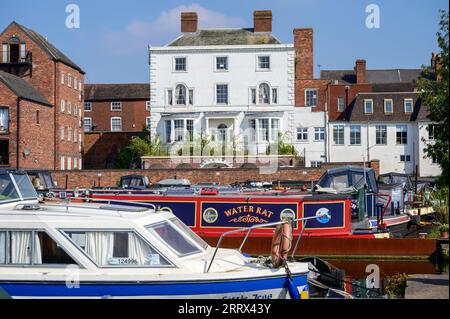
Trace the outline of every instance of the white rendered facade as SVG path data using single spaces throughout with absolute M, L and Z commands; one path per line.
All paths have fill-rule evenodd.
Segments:
M 438 176 L 441 172 L 439 165 L 435 163 L 425 155 L 424 149 L 429 142 L 427 129 L 429 122 L 400 122 L 396 123 L 386 122 L 372 122 L 366 123 L 350 122 L 330 122 L 327 126 L 329 139 L 328 144 L 330 162 L 357 162 L 368 161 L 375 159 L 380 160 L 380 174 L 392 172 L 411 174 L 415 173 L 415 166 L 418 165 L 419 172 L 421 177 L 432 176 Z M 335 138 L 337 126 L 342 126 L 344 129 L 344 138 L 342 144 L 337 144 L 339 138 Z M 401 136 L 406 129 L 406 143 L 402 140 Z M 358 128 L 360 131 L 360 136 L 358 144 Z M 384 141 L 382 137 L 384 131 L 386 133 Z
M 257 131 L 249 135 L 247 145 L 259 153 L 265 152 L 267 145 L 278 137 L 277 131 L 284 134 L 284 141 L 291 142 L 294 137 L 294 65 L 295 53 L 292 45 L 278 44 L 266 45 L 236 45 L 177 47 L 149 47 L 150 59 L 151 113 L 152 114 L 151 127 L 152 133 L 159 135 L 163 143 L 171 143 L 179 141 L 178 134 L 182 120 L 186 122 L 182 126 L 193 126 L 193 137 L 204 134 L 215 141 L 243 143 L 243 133 L 250 127 L 255 127 Z M 175 64 L 178 58 L 185 58 L 185 70 L 176 70 Z M 269 58 L 269 66 L 266 70 L 259 68 L 259 57 L 263 57 L 266 63 Z M 226 69 L 217 69 L 217 61 L 226 61 Z M 186 100 L 180 99 L 180 84 L 186 92 Z M 168 128 L 169 122 L 172 127 Z

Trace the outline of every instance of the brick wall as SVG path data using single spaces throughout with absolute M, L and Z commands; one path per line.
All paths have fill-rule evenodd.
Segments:
M 146 99 L 140 100 L 119 100 L 97 101 L 90 101 L 92 104 L 92 111 L 85 112 L 84 116 L 92 119 L 93 131 L 106 132 L 111 130 L 111 117 L 120 117 L 122 120 L 122 131 L 127 132 L 142 132 L 146 125 L 146 118 L 150 116 L 150 112 L 146 110 Z M 122 111 L 111 111 L 111 102 L 122 102 Z
M 131 138 L 135 136 L 140 136 L 146 133 L 138 132 L 90 132 L 84 134 L 84 144 L 83 167 L 87 169 L 96 169 L 113 168 L 115 160 L 119 151 L 128 144 Z
M 217 157 L 211 156 L 176 156 L 172 157 L 168 156 L 158 156 L 150 157 L 145 156 L 141 158 L 141 167 L 145 169 L 152 168 L 171 168 L 199 168 L 201 165 L 210 161 L 214 162 L 217 161 Z M 295 159 L 295 156 L 291 155 L 270 156 L 266 155 L 258 155 L 256 156 L 234 156 L 226 157 L 224 161 L 229 164 L 231 164 L 233 168 L 248 167 L 248 164 L 257 165 L 253 167 L 262 167 L 267 166 L 277 160 L 278 166 L 299 166 L 299 161 Z
M 0 107 L 4 107 L 8 108 L 9 117 L 8 130 L 0 133 L 0 140 L 5 140 L 9 141 L 8 153 L 9 155 L 9 164 L 1 166 L 17 168 L 17 158 L 19 158 L 19 169 L 53 169 L 54 150 L 53 145 L 53 108 L 51 107 L 24 100 L 20 100 L 20 116 L 19 149 L 17 152 L 17 96 L 2 83 L 0 83 Z M 25 149 L 29 155 L 24 155 Z
M 331 84 L 328 87 L 327 97 L 329 120 L 332 121 L 341 120 L 345 120 L 349 107 L 353 104 L 357 94 L 364 92 L 372 92 L 372 84 L 354 84 L 348 85 L 348 97 L 346 97 L 345 86 L 347 85 L 337 84 L 339 85 Z M 344 112 L 338 112 L 338 97 L 343 97 L 345 101 L 345 107 Z
M 325 110 L 325 104 L 327 96 L 327 88 L 329 81 L 327 80 L 316 80 L 312 79 L 308 80 L 298 79 L 295 82 L 295 105 L 298 107 L 306 107 L 305 94 L 305 89 L 318 89 L 318 97 L 317 106 L 312 108 L 312 110 L 317 112 Z
M 351 165 L 362 166 L 362 163 L 326 163 L 320 168 L 284 168 L 278 169 L 274 174 L 261 174 L 260 169 L 169 169 L 131 170 L 93 170 L 71 171 L 56 171 L 52 172 L 53 179 L 57 182 L 60 187 L 66 187 L 70 188 L 99 186 L 103 187 L 112 186 L 116 186 L 121 176 L 132 174 L 139 174 L 146 175 L 152 183 L 168 178 L 189 179 L 191 183 L 210 182 L 219 182 L 224 185 L 236 182 L 245 182 L 246 180 L 269 181 L 284 180 L 313 182 L 318 180 L 325 171 L 333 167 Z M 379 162 L 376 160 L 372 160 L 369 165 L 375 170 L 377 176 L 379 173 Z
M 71 167 L 74 168 L 74 159 L 77 159 L 77 165 L 82 157 L 83 134 L 82 119 L 84 114 L 83 107 L 83 93 L 80 98 L 80 92 L 75 85 L 75 79 L 84 84 L 84 76 L 78 71 L 61 63 L 57 63 L 56 87 L 57 97 L 57 102 L 55 106 L 56 118 L 55 117 L 56 129 L 56 167 L 61 169 L 61 157 L 65 158 L 65 168 L 67 168 L 69 157 L 71 161 Z M 70 88 L 68 85 L 68 78 L 70 75 L 72 79 Z M 66 107 L 63 112 L 61 105 L 63 99 Z M 61 76 L 62 72 L 64 75 L 64 83 L 62 83 Z M 70 140 L 68 132 L 70 128 L 71 135 Z M 62 136 L 62 128 L 64 128 L 64 136 Z M 70 104 L 70 113 L 69 110 L 69 102 Z M 81 141 L 79 141 L 81 133 Z

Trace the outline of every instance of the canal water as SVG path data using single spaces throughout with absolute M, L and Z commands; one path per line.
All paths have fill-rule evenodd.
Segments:
M 413 275 L 414 274 L 433 274 L 448 273 L 449 266 L 448 262 L 434 263 L 427 260 L 341 260 L 325 259 L 333 266 L 341 270 L 342 279 L 337 281 L 340 283 L 340 289 L 351 295 L 355 298 L 386 298 L 386 289 L 392 276 L 399 274 Z M 311 294 L 311 298 L 342 298 L 344 297 L 329 290 L 312 287 Z

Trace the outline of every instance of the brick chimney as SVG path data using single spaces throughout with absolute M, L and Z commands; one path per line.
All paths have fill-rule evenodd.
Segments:
M 198 17 L 196 12 L 182 12 L 181 15 L 181 32 L 184 33 L 191 32 L 195 32 L 197 31 L 198 23 Z
M 268 33 L 272 32 L 272 11 L 270 10 L 261 10 L 257 11 L 254 11 L 254 32 L 268 32 Z
M 295 59 L 295 79 L 314 79 L 313 56 L 313 28 L 297 28 L 293 30 L 294 37 Z
M 356 60 L 355 68 L 356 76 L 356 83 L 359 84 L 366 83 L 366 60 L 361 59 L 357 59 L 359 60 Z
M 442 76 L 438 74 L 442 66 L 441 56 L 440 54 L 436 54 L 433 52 L 432 51 L 431 65 L 436 77 L 436 81 L 440 81 L 442 78 Z

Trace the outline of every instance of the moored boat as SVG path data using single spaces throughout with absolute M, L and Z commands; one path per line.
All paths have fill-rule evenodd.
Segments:
M 97 204 L 39 204 L 36 193 L 27 175 L 16 172 L 0 172 L 0 294 L 16 298 L 255 298 L 308 298 L 308 264 L 284 260 L 283 267 L 275 267 L 273 259 L 255 259 L 246 257 L 237 250 L 212 248 L 169 211 L 152 208 Z M 278 221 L 274 227 L 290 225 L 293 221 Z M 323 214 L 310 219 L 323 220 Z

